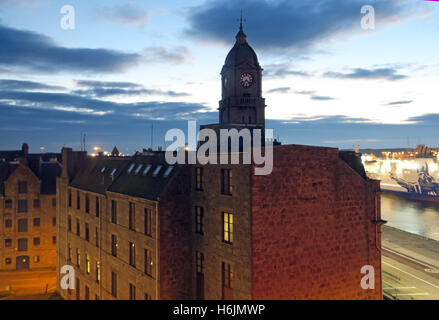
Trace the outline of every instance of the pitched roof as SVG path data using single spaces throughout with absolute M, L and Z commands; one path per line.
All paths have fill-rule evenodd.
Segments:
M 11 151 L 0 151 L 0 160 L 3 160 L 8 162 L 10 161 L 14 161 L 18 158 L 22 158 L 26 156 L 22 150 L 13 150 Z
M 5 187 L 4 183 L 9 177 L 12 172 L 18 167 L 18 163 L 2 162 L 0 162 L 0 194 L 4 195 Z
M 109 188 L 108 191 L 147 199 L 152 200 L 157 200 L 164 191 L 169 183 L 180 167 L 177 165 L 171 166 L 167 164 L 164 153 L 156 152 L 154 153 L 138 153 L 132 158 L 128 165 Z
M 113 183 L 128 164 L 131 158 L 109 157 L 96 157 L 94 158 L 88 158 L 85 165 L 81 171 L 76 174 L 70 185 L 77 188 L 97 193 L 104 194 L 108 187 Z

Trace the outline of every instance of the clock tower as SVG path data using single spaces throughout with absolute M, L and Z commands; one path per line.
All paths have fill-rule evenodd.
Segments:
M 219 123 L 225 125 L 230 125 L 240 127 L 265 127 L 265 100 L 262 96 L 262 69 L 258 61 L 257 55 L 248 43 L 246 35 L 243 30 L 242 21 L 241 19 L 240 29 L 236 36 L 236 42 L 234 46 L 228 54 L 224 65 L 221 72 L 222 82 L 222 99 L 219 103 Z

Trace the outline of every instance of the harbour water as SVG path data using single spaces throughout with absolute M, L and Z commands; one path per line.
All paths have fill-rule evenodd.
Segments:
M 387 225 L 396 228 L 403 230 L 407 232 L 419 235 L 439 241 L 439 203 L 434 203 L 409 199 L 393 195 L 383 194 L 381 197 L 381 214 L 383 219 L 388 221 Z

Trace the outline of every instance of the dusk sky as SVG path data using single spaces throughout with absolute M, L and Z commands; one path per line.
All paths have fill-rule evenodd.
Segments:
M 30 152 L 38 152 L 43 145 L 46 151 L 59 152 L 62 145 L 79 149 L 81 132 L 85 133 L 88 150 L 97 145 L 109 152 L 115 144 L 125 154 L 150 146 L 151 125 L 154 124 L 154 147 L 163 146 L 166 129 L 187 127 L 187 120 L 197 120 L 197 125 L 218 122 L 217 108 L 221 95 L 220 72 L 226 56 L 234 43 L 239 24 L 240 9 L 244 11 L 244 30 L 264 69 L 263 95 L 266 99 L 266 128 L 272 128 L 283 144 L 308 144 L 348 149 L 359 143 L 360 148 L 381 147 L 407 147 L 408 137 L 412 147 L 419 143 L 435 147 L 439 146 L 437 135 L 439 124 L 439 2 L 415 0 L 300 0 L 183 0 L 140 1 L 56 0 L 0 0 L 0 150 L 19 149 L 24 141 L 30 144 Z M 375 30 L 361 29 L 362 5 L 373 5 L 376 15 Z M 72 5 L 75 10 L 75 30 L 64 30 L 59 23 L 64 15 L 60 12 L 62 5 Z

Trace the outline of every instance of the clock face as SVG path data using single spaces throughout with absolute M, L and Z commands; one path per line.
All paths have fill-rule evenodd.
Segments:
M 247 88 L 251 86 L 252 86 L 253 82 L 253 76 L 251 74 L 247 73 L 243 73 L 240 78 L 240 85 L 241 83 L 242 87 Z

